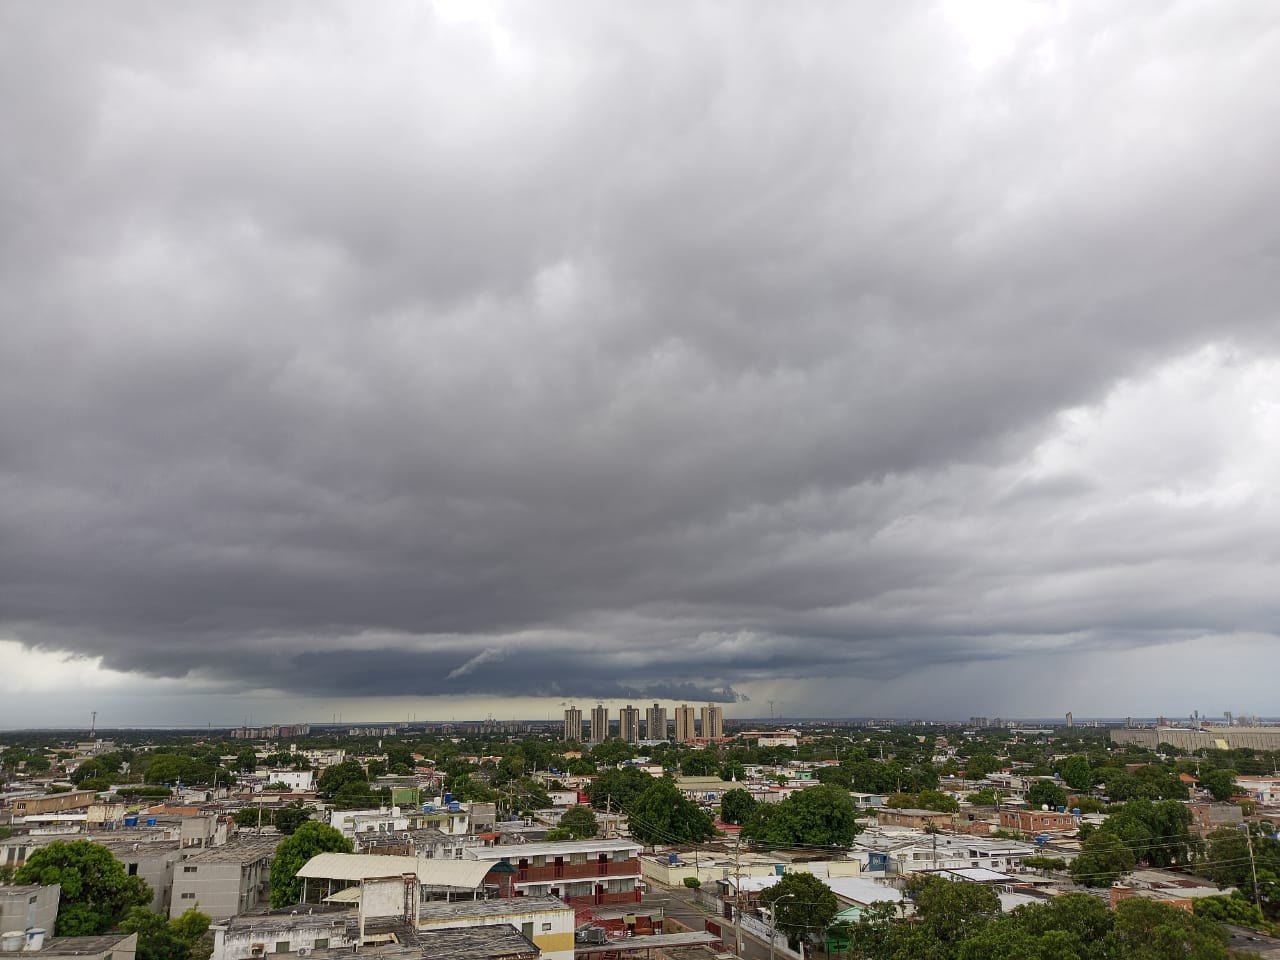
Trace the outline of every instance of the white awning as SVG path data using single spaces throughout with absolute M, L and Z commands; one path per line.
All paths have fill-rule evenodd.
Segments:
M 322 879 L 364 882 L 370 880 L 402 877 L 407 874 L 415 875 L 422 886 L 473 890 L 480 886 L 484 877 L 493 866 L 492 861 L 420 859 L 416 857 L 361 854 L 322 853 L 314 857 L 299 869 L 296 876 L 309 879 Z

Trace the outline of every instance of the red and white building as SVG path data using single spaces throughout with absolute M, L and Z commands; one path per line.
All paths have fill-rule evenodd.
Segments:
M 483 882 L 499 887 L 501 896 L 522 897 L 557 897 L 574 907 L 637 904 L 641 902 L 641 845 L 628 840 L 603 840 L 597 839 L 497 846 L 464 850 L 464 857 L 493 863 Z

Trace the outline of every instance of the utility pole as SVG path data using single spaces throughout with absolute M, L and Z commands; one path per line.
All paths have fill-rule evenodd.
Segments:
M 734 919 L 736 946 L 736 954 L 740 959 L 744 954 L 744 948 L 741 924 L 741 874 L 740 859 L 741 833 L 739 832 L 735 846 L 735 858 L 734 862 L 735 874 L 735 915 Z
M 1251 832 L 1248 823 L 1244 824 L 1250 861 L 1255 904 L 1261 912 L 1260 895 Z

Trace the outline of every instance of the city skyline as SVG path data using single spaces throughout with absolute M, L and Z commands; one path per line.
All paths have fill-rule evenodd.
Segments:
M 1186 712 L 1274 714 L 1280 527 L 1280 233 L 1269 211 L 1280 207 L 1280 61 L 1270 4 L 921 4 L 562 6 L 430 0 L 372 6 L 147 5 L 130 16 L 89 4 L 0 7 L 0 105 L 8 121 L 0 166 L 0 546 L 0 727 L 61 724 L 70 704 L 127 725 L 411 717 L 559 716 L 565 705 L 718 704 L 734 715 L 955 717 Z

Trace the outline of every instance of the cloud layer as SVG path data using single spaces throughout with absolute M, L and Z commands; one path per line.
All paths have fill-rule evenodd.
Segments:
M 929 664 L 1099 664 L 1116 650 L 1275 630 L 1278 508 L 1280 210 L 1280 30 L 1269 2 L 1265 3 L 1020 6 L 986 21 L 961 4 L 780 7 L 432 4 L 235 6 L 140 3 L 131 9 L 0 7 L 0 103 L 8 120 L 0 174 L 0 631 L 25 645 L 99 658 L 106 669 L 321 700 L 339 695 L 724 699 L 841 677 L 893 680 Z M 820 708 L 852 714 L 829 692 Z

